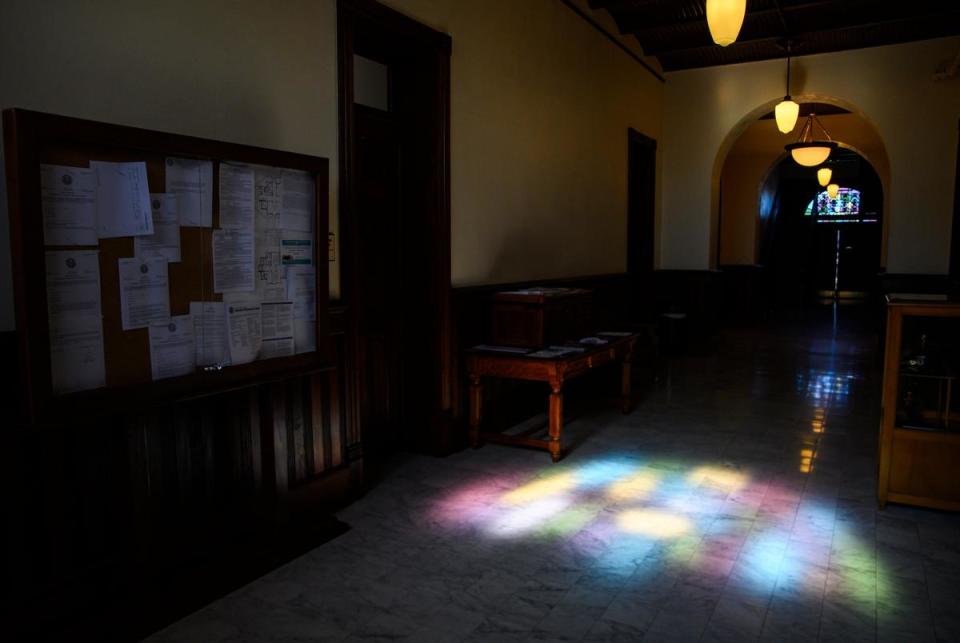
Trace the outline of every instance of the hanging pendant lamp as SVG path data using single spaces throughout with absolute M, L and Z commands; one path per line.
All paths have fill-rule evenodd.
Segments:
M 835 199 L 837 197 L 840 187 L 837 183 L 832 183 L 827 186 L 827 190 L 828 195 L 831 199 Z
M 838 147 L 837 143 L 833 141 L 815 114 L 811 113 L 808 117 L 801 131 L 797 142 L 785 146 L 786 150 L 790 152 L 793 159 L 799 164 L 806 167 L 815 167 L 825 162 L 829 157 L 832 151 Z M 813 135 L 814 124 L 818 125 L 827 140 L 814 140 Z
M 714 42 L 719 45 L 724 47 L 734 42 L 738 35 L 743 23 L 746 10 L 746 0 L 706 0 L 706 14 L 709 31 Z
M 787 76 L 786 93 L 783 100 L 775 107 L 775 119 L 779 131 L 785 134 L 791 132 L 794 128 L 798 119 L 799 113 L 799 104 L 793 101 L 790 94 L 790 54 L 788 48 L 787 63 Z
M 832 176 L 832 169 L 828 167 L 821 167 L 817 172 L 818 182 L 820 186 L 827 187 L 830 183 Z

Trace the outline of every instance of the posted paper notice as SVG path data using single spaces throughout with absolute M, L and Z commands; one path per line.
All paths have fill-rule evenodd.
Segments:
M 52 388 L 55 394 L 60 394 L 105 387 L 105 375 L 98 252 L 94 250 L 79 251 L 49 251 L 45 255 Z
M 147 258 L 119 258 L 119 272 L 122 326 L 123 330 L 129 330 L 148 327 L 151 322 L 170 320 L 168 268 L 167 260 L 161 256 Z
M 45 244 L 55 246 L 96 246 L 98 242 L 96 219 L 97 176 L 93 169 L 53 165 L 41 165 L 41 201 Z

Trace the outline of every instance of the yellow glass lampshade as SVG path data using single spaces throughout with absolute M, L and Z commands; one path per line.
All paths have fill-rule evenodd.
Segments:
M 832 183 L 827 186 L 827 190 L 828 196 L 832 199 L 836 198 L 838 194 L 840 186 L 836 183 Z
M 817 172 L 818 181 L 820 185 L 825 187 L 829 185 L 832 177 L 832 168 L 823 167 L 825 168 L 820 168 Z
M 706 15 L 710 34 L 715 43 L 721 46 L 727 46 L 735 41 L 743 24 L 746 8 L 746 0 L 706 0 Z
M 823 142 L 815 143 L 798 143 L 785 146 L 790 152 L 793 159 L 802 166 L 809 167 L 814 167 L 822 164 L 828 159 L 832 150 L 837 145 Z
M 799 104 L 793 101 L 790 96 L 785 96 L 784 100 L 779 103 L 775 108 L 775 118 L 777 126 L 780 132 L 785 133 L 791 132 L 794 128 L 798 119 L 799 113 Z

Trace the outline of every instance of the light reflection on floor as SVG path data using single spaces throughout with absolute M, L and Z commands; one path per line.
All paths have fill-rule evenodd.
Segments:
M 586 533 L 609 544 L 593 563 L 608 572 L 620 566 L 632 571 L 657 545 L 668 561 L 702 577 L 726 579 L 737 561 L 744 572 L 738 581 L 755 584 L 757 591 L 767 590 L 779 577 L 795 579 L 801 593 L 805 582 L 813 595 L 823 591 L 825 577 L 813 571 L 825 566 L 823 546 L 829 544 L 830 581 L 841 586 L 852 600 L 862 599 L 872 615 L 874 597 L 883 598 L 886 589 L 877 580 L 886 577 L 881 563 L 862 565 L 863 558 L 875 559 L 872 543 L 862 541 L 834 520 L 835 507 L 808 503 L 782 511 L 772 510 L 778 498 L 792 494 L 772 480 L 754 481 L 749 472 L 721 464 L 682 463 L 613 456 L 556 465 L 546 464 L 541 472 L 521 484 L 505 488 L 497 479 L 452 490 L 435 508 L 433 518 L 440 524 L 455 528 L 471 527 L 492 540 L 565 541 L 591 543 L 593 539 L 574 537 Z M 812 450 L 803 450 L 807 466 L 812 460 Z

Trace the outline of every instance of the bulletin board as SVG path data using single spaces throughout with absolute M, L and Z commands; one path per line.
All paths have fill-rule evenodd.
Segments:
M 3 120 L 16 316 L 19 339 L 19 372 L 26 417 L 31 423 L 59 421 L 79 412 L 100 415 L 206 395 L 328 368 L 331 356 L 327 326 L 328 273 L 325 241 L 328 228 L 328 159 L 16 109 L 4 110 Z M 134 237 L 100 238 L 96 245 L 79 249 L 98 251 L 105 386 L 70 393 L 55 393 L 51 371 L 51 349 L 46 276 L 46 253 L 66 248 L 45 243 L 40 168 L 45 164 L 86 168 L 92 161 L 144 163 L 150 193 L 165 193 L 167 164 L 169 158 L 208 161 L 212 164 L 212 219 L 210 227 L 180 227 L 180 261 L 167 263 L 170 316 L 187 315 L 191 302 L 223 302 L 223 295 L 214 292 L 213 235 L 220 226 L 220 164 L 227 163 L 309 173 L 315 186 L 312 255 L 315 272 L 315 315 L 311 325 L 316 332 L 313 350 L 234 365 L 198 367 L 189 373 L 157 380 L 152 372 L 150 339 L 147 328 L 123 330 L 118 260 L 135 256 Z

